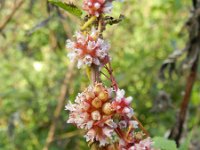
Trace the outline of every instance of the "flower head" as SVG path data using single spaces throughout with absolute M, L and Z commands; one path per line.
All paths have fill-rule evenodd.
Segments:
M 116 92 L 116 97 L 112 104 L 113 108 L 115 108 L 116 112 L 127 118 L 131 118 L 133 115 L 133 109 L 131 107 L 132 97 L 129 97 L 125 98 L 125 92 L 122 88 L 122 90 L 118 89 Z
M 112 2 L 107 0 L 84 0 L 83 7 L 84 11 L 85 10 L 91 15 L 98 17 L 100 14 L 105 13 L 110 13 L 112 9 Z
M 147 138 L 139 141 L 135 141 L 135 143 L 128 143 L 128 145 L 125 141 L 121 140 L 119 142 L 119 146 L 120 150 L 155 150 L 153 147 L 153 143 L 151 138 L 149 137 Z
M 84 0 L 83 7 L 83 9 L 89 13 L 90 15 L 98 17 L 101 15 L 99 14 L 106 13 L 111 13 L 113 7 L 112 2 L 115 1 L 123 2 L 123 0 Z
M 106 64 L 108 61 L 109 60 L 108 51 L 110 48 L 110 47 L 109 43 L 100 38 L 98 38 L 98 31 L 93 28 L 90 34 L 89 33 L 85 34 L 81 32 L 77 32 L 75 36 L 76 40 L 75 41 L 67 40 L 67 42 L 66 47 L 70 50 L 70 54 L 69 52 L 68 56 L 71 61 L 77 60 L 78 61 L 77 66 L 79 68 L 81 68 L 83 65 L 90 66 L 93 64 L 100 66 Z
M 97 82 L 94 86 L 90 86 L 83 92 L 79 94 L 78 95 L 75 100 L 75 104 L 73 104 L 69 103 L 65 108 L 70 111 L 69 118 L 67 122 L 75 124 L 78 127 L 87 130 L 85 137 L 87 141 L 95 142 L 93 141 L 99 142 L 99 146 L 103 146 L 108 143 L 111 139 L 112 141 L 112 135 L 114 131 L 114 130 L 117 126 L 115 122 L 112 120 L 111 116 L 113 112 L 114 111 L 110 110 L 110 113 L 105 112 L 104 106 L 111 102 L 111 93 L 109 93 L 113 91 L 105 87 L 101 84 Z M 110 109 L 112 108 L 108 108 L 106 109 Z
M 116 134 L 122 132 L 122 131 L 127 132 L 126 136 L 126 140 L 120 138 L 119 147 L 122 149 L 131 150 L 137 147 L 141 148 L 145 148 L 144 150 L 151 150 L 146 148 L 148 148 L 148 141 L 141 141 L 143 138 L 143 133 L 137 132 L 134 130 L 138 128 L 138 122 L 132 119 L 133 111 L 130 105 L 131 105 L 132 97 L 125 97 L 125 91 L 119 89 L 116 91 L 110 88 L 105 87 L 102 83 L 95 83 L 95 85 L 89 87 L 81 93 L 79 93 L 75 100 L 75 104 L 69 103 L 65 108 L 70 111 L 69 118 L 67 122 L 74 124 L 79 128 L 83 129 L 87 131 L 85 137 L 87 142 L 94 142 L 99 143 L 99 146 L 104 146 L 113 142 L 114 138 L 112 137 L 116 137 Z

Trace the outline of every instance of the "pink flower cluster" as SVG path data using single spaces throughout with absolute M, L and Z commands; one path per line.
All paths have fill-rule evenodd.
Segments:
M 72 51 L 68 54 L 69 59 L 72 61 L 76 60 L 78 61 L 77 66 L 79 68 L 80 68 L 84 65 L 90 66 L 93 64 L 100 66 L 106 64 L 108 61 L 109 60 L 108 51 L 110 48 L 110 47 L 109 43 L 98 37 L 98 31 L 93 28 L 90 34 L 88 33 L 85 34 L 81 32 L 77 32 L 75 36 L 76 40 L 76 41 L 67 40 L 67 42 L 66 47 Z
M 138 130 L 138 125 L 144 131 L 142 126 L 138 123 L 137 119 L 133 117 L 134 113 L 133 109 L 131 107 L 132 97 L 125 97 L 125 92 L 123 89 L 119 89 L 115 80 L 112 74 L 112 69 L 110 63 L 110 58 L 108 54 L 110 47 L 109 43 L 102 39 L 99 35 L 100 35 L 99 31 L 95 29 L 97 24 L 96 25 L 96 21 L 100 21 L 97 17 L 101 17 L 101 14 L 110 13 L 112 9 L 112 3 L 117 0 L 88 0 L 83 0 L 83 9 L 87 11 L 91 19 L 96 19 L 95 22 L 90 22 L 90 18 L 84 25 L 83 32 L 76 32 L 75 39 L 74 41 L 70 40 L 67 40 L 66 46 L 71 52 L 67 55 L 71 61 L 77 61 L 77 67 L 80 68 L 84 66 L 90 67 L 94 76 L 93 85 L 91 85 L 87 88 L 81 93 L 79 93 L 75 100 L 75 103 L 70 103 L 64 107 L 69 111 L 69 118 L 67 122 L 76 125 L 77 127 L 86 131 L 85 137 L 87 142 L 89 142 L 97 144 L 104 149 L 104 146 L 111 144 L 117 145 L 119 150 L 153 150 L 152 145 L 151 139 L 149 138 L 144 139 L 144 134 Z M 96 78 L 100 79 L 101 67 L 105 68 L 110 76 L 105 75 L 111 82 L 114 88 L 109 88 L 105 87 L 102 83 L 97 82 Z M 86 29 L 90 29 L 92 31 L 84 30 L 86 25 Z M 96 66 L 100 67 L 96 71 Z M 95 24 L 92 29 L 92 23 Z M 119 2 L 124 0 L 118 0 Z M 96 75 L 100 75 L 97 78 Z
M 111 13 L 112 7 L 113 9 L 112 2 L 116 0 L 84 0 L 83 7 L 83 9 L 87 11 L 90 15 L 94 16 L 99 17 L 100 14 L 105 13 Z M 124 0 L 117 0 L 122 2 Z
M 132 119 L 133 114 L 133 110 L 130 105 L 133 97 L 124 97 L 126 91 L 118 89 L 117 92 L 110 88 L 104 87 L 101 83 L 97 83 L 93 86 L 89 86 L 86 90 L 81 93 L 79 93 L 75 100 L 75 104 L 70 103 L 66 106 L 66 110 L 70 110 L 69 118 L 67 122 L 74 124 L 79 128 L 83 129 L 87 131 L 86 136 L 85 134 L 86 141 L 91 142 L 98 142 L 100 146 L 105 146 L 106 144 L 113 143 L 115 138 L 117 134 L 122 134 L 122 131 L 130 130 L 129 134 L 133 138 L 127 138 L 128 142 L 122 139 L 118 146 L 122 149 L 128 146 L 131 148 L 130 143 L 133 143 L 133 141 L 136 141 L 134 148 L 144 145 L 149 147 L 146 142 L 138 141 L 138 143 L 134 138 L 134 132 L 138 127 L 138 122 Z M 146 150 L 151 150 L 149 149 L 143 149 Z
M 134 146 L 133 144 L 129 144 L 127 145 L 122 139 L 120 142 L 120 150 L 154 150 L 154 148 L 152 148 L 153 144 L 153 143 L 150 137 L 147 138 L 139 141 L 140 142 L 135 142 Z
M 90 142 L 98 141 L 100 146 L 103 146 L 108 143 L 111 139 L 112 141 L 112 135 L 114 132 L 114 130 L 117 126 L 112 119 L 113 110 L 111 106 L 111 101 L 112 89 L 105 88 L 102 84 L 98 83 L 94 86 L 90 86 L 83 92 L 79 94 L 78 95 L 75 100 L 75 104 L 70 104 L 66 105 L 66 109 L 70 111 L 68 123 L 72 123 L 76 125 L 78 127 L 87 131 L 87 133 L 85 136 L 87 141 L 92 141 Z

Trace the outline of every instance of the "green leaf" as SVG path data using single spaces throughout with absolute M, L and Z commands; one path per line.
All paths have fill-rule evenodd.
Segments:
M 56 0 L 49 0 L 49 2 L 59 7 L 72 14 L 73 15 L 77 16 L 77 17 L 81 18 L 82 12 L 80 9 L 73 4 L 69 4 Z
M 175 141 L 166 139 L 162 137 L 154 137 L 153 139 L 154 143 L 154 147 L 157 148 L 161 149 L 162 150 L 177 150 L 177 147 Z

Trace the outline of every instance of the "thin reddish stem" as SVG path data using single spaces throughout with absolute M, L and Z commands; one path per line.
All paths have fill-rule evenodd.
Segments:
M 145 137 L 148 137 L 149 135 L 148 131 L 146 130 L 142 124 L 138 119 L 137 117 L 133 115 L 132 118 L 137 121 L 140 128 L 145 134 Z

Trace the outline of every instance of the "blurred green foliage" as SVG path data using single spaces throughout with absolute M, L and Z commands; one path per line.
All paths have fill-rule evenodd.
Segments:
M 46 1 L 38 1 L 26 0 L 20 9 L 16 13 L 11 20 L 0 34 L 0 137 L 0 149 L 5 150 L 41 150 L 44 146 L 58 98 L 63 80 L 68 68 L 69 62 L 66 56 L 68 51 L 65 48 L 65 40 L 71 37 L 80 24 L 79 20 L 67 13 L 48 7 Z M 152 136 L 163 136 L 171 128 L 175 121 L 176 117 L 176 113 L 182 97 L 185 85 L 185 80 L 187 73 L 176 75 L 170 80 L 162 81 L 158 79 L 158 71 L 163 61 L 174 49 L 183 48 L 187 39 L 187 34 L 186 30 L 183 26 L 189 15 L 189 11 L 191 7 L 191 3 L 186 0 L 127 0 L 122 4 L 115 3 L 115 8 L 111 16 L 119 17 L 120 12 L 127 17 L 119 25 L 109 26 L 104 38 L 108 38 L 112 46 L 111 53 L 114 73 L 121 88 L 124 88 L 127 92 L 126 94 L 134 97 L 133 106 L 136 114 Z M 50 146 L 50 150 L 72 150 L 70 149 L 79 150 L 88 149 L 82 134 L 74 127 L 66 123 L 68 112 L 64 111 L 64 105 L 63 110 L 57 123 L 56 135 L 54 140 Z M 199 75 L 192 92 L 187 122 L 187 128 L 189 132 L 200 125 L 200 120 L 198 116 L 200 112 L 200 82 Z M 68 88 L 70 89 L 66 99 L 74 100 L 76 94 L 89 84 L 84 70 L 78 70 L 73 77 L 73 81 Z M 162 101 L 158 96 L 160 91 L 163 91 L 171 96 L 172 107 L 163 107 L 162 111 L 156 112 L 151 111 L 156 106 L 155 99 Z M 12 10 L 14 2 L 10 1 L 3 1 L 5 2 L 0 9 L 0 22 L 4 20 Z

